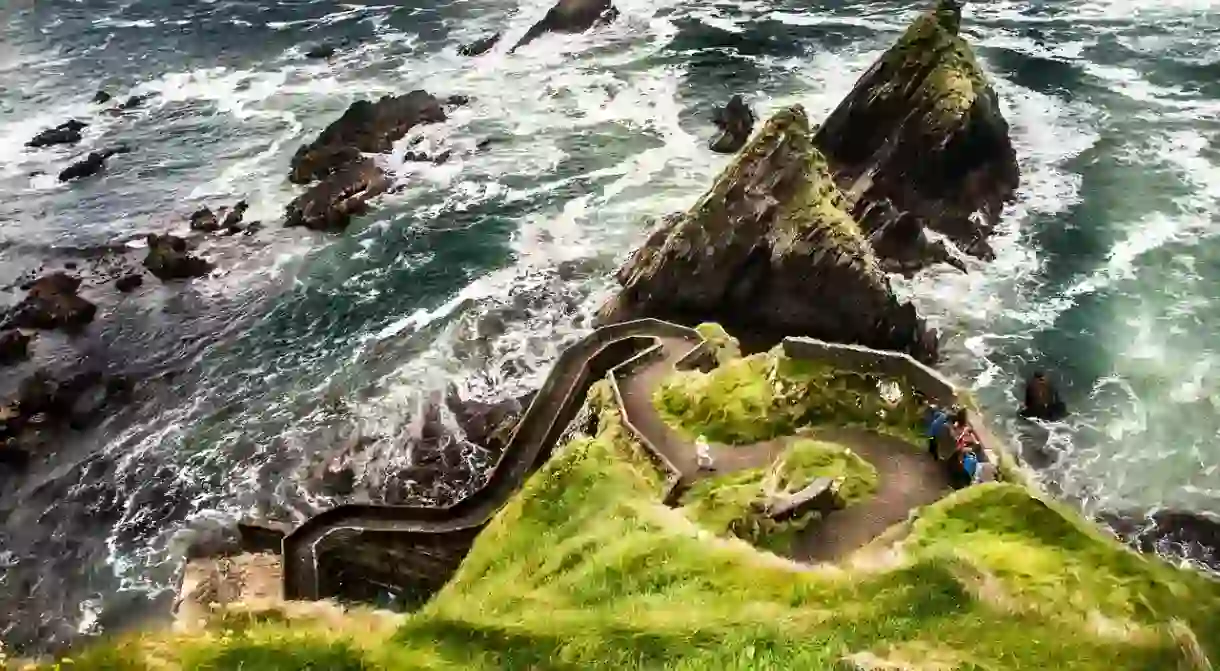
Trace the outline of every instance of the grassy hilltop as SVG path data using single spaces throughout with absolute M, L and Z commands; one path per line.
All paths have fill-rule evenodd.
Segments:
M 968 487 L 918 512 L 914 518 L 839 565 L 801 565 L 768 551 L 792 529 L 749 523 L 750 499 L 767 487 L 797 486 L 817 474 L 841 478 L 847 499 L 869 497 L 877 482 L 869 464 L 836 446 L 803 439 L 769 467 L 702 480 L 673 509 L 662 504 L 664 481 L 625 429 L 606 383 L 597 384 L 586 402 L 598 420 L 595 435 L 579 436 L 562 447 L 485 529 L 454 579 L 419 612 L 407 616 L 295 604 L 263 611 L 219 610 L 202 632 L 147 631 L 105 642 L 58 664 L 60 668 L 134 671 L 160 669 L 529 669 L 640 668 L 697 669 L 1207 669 L 1207 659 L 1220 659 L 1220 583 L 1131 552 L 1073 513 L 1014 483 Z M 742 359 L 726 341 L 719 368 L 709 374 L 679 373 L 658 392 L 658 405 L 672 411 L 671 421 L 718 433 L 719 439 L 768 437 L 814 425 L 862 422 L 859 382 L 842 372 L 801 369 L 775 352 Z M 900 400 L 875 429 L 910 435 L 913 421 Z M 701 409 L 710 397 L 724 404 L 719 414 Z M 810 413 L 813 406 L 838 408 L 834 413 Z

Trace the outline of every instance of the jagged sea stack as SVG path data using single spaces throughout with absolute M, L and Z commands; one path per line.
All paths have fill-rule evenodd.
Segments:
M 623 290 L 600 309 L 603 323 L 650 316 L 688 322 L 713 320 L 761 334 L 804 335 L 907 352 L 926 362 L 936 359 L 936 337 L 918 317 L 913 306 L 898 301 L 858 225 L 846 211 L 847 203 L 830 175 L 824 158 L 813 145 L 813 135 L 804 108 L 795 105 L 774 115 L 688 213 L 668 217 L 617 273 Z
M 961 3 L 941 0 L 936 8 L 919 17 L 884 55 L 861 77 L 848 97 L 837 107 L 817 133 L 815 143 L 827 159 L 838 184 L 852 202 L 851 212 L 869 234 L 876 234 L 906 212 L 915 217 L 921 225 L 943 233 L 964 252 L 987 260 L 994 255 L 987 239 L 1019 183 L 1019 172 L 1009 130 L 994 93 L 968 44 L 960 35 Z

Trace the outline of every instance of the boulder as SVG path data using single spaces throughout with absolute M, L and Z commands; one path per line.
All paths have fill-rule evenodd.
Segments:
M 122 293 L 128 293 L 142 286 L 143 282 L 143 277 L 139 272 L 134 272 L 123 276 L 115 281 L 115 288 Z
M 1021 415 L 1028 418 L 1035 418 L 1050 421 L 1058 421 L 1067 415 L 1066 405 L 1061 399 L 1054 383 L 1046 377 L 1044 372 L 1036 371 L 1027 381 L 1024 392 L 1024 403 L 1020 411 Z
M 502 36 L 502 32 L 497 32 L 469 43 L 459 46 L 458 51 L 459 55 L 471 57 L 481 55 L 491 50 L 500 40 Z
M 186 279 L 205 275 L 211 271 L 212 265 L 207 261 L 194 256 L 189 253 L 187 242 L 182 238 L 168 234 L 164 235 L 151 234 L 147 235 L 148 252 L 143 264 L 152 274 L 162 280 Z
M 70 120 L 53 128 L 43 130 L 26 143 L 26 147 L 38 148 L 61 144 L 75 144 L 82 139 L 81 130 L 88 126 L 88 124 L 77 120 Z
M 813 136 L 805 110 L 799 104 L 774 115 L 687 213 L 667 217 L 617 273 L 621 291 L 601 308 L 598 318 L 604 323 L 651 316 L 692 323 L 716 321 L 741 331 L 766 336 L 800 335 L 906 352 L 927 363 L 937 359 L 937 338 L 909 303 L 899 302 L 857 222 L 848 213 L 849 204 L 830 176 L 824 156 L 813 146 Z
M 961 6 L 953 0 L 940 0 L 936 8 L 919 17 L 893 46 L 874 63 L 816 133 L 815 144 L 825 156 L 837 183 L 849 199 L 851 213 L 870 235 L 902 215 L 913 217 L 920 225 L 941 232 L 966 253 L 987 260 L 995 256 L 987 240 L 1019 184 L 1019 171 L 1007 124 L 997 98 L 967 42 L 960 36 Z
M 579 33 L 584 32 L 595 26 L 611 23 L 618 15 L 618 11 L 610 0 L 559 0 L 540 21 L 533 25 L 513 48 L 514 51 L 547 33 Z
M 735 153 L 741 149 L 749 139 L 755 123 L 755 118 L 753 113 L 740 95 L 734 95 L 726 105 L 715 110 L 713 121 L 722 133 L 710 142 L 710 150 L 719 153 Z
M 291 160 L 290 181 L 301 184 L 324 178 L 351 164 L 362 161 L 361 153 L 382 153 L 390 151 L 394 142 L 400 139 L 415 126 L 419 124 L 441 122 L 446 119 L 441 101 L 424 91 L 418 90 L 400 96 L 385 96 L 375 103 L 363 100 L 353 103 L 341 118 L 329 125 L 313 143 L 301 146 Z
M 0 366 L 9 365 L 28 358 L 28 348 L 31 338 L 15 328 L 6 330 L 0 330 Z
M 220 229 L 221 225 L 217 216 L 211 209 L 205 206 L 191 215 L 190 220 L 190 229 L 203 232 L 213 232 Z
M 104 169 L 106 160 L 115 154 L 126 153 L 130 150 L 125 147 L 117 147 L 95 152 L 91 152 L 86 158 L 74 163 L 60 173 L 58 177 L 59 181 L 68 181 L 94 175 Z
M 62 272 L 54 272 L 40 278 L 31 284 L 26 298 L 12 310 L 7 323 L 10 327 L 39 329 L 77 329 L 91 322 L 96 313 L 97 307 L 77 294 L 82 280 Z
M 302 226 L 316 230 L 341 230 L 349 224 L 351 218 L 368 210 L 368 200 L 382 193 L 389 187 L 390 181 L 372 159 L 363 158 L 357 162 L 348 165 L 328 177 L 292 201 L 286 208 L 285 226 Z
M 113 96 L 104 90 L 98 90 L 92 99 L 93 104 L 103 104 L 112 100 Z

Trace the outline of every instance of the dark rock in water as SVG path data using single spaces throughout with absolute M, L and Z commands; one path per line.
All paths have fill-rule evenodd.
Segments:
M 458 54 L 464 56 L 479 56 L 491 50 L 501 39 L 503 33 L 497 32 L 467 44 L 461 45 L 458 49 Z
M 92 100 L 93 104 L 103 104 L 113 99 L 113 96 L 104 90 L 98 90 L 95 94 Z
M 80 328 L 92 321 L 96 313 L 96 306 L 78 295 L 77 292 L 81 284 L 81 279 L 60 272 L 55 272 L 44 276 L 32 283 L 25 299 L 12 310 L 7 325 L 20 328 L 49 329 L 63 328 L 68 330 Z
M 911 276 L 927 266 L 943 263 L 951 265 L 963 272 L 968 271 L 965 263 L 951 252 L 943 242 L 930 240 L 924 228 L 918 219 L 908 213 L 897 214 L 888 199 L 884 199 L 867 207 L 859 208 L 862 229 L 871 231 L 869 241 L 879 259 L 882 269 L 887 272 Z M 884 223 L 876 223 L 874 217 L 881 217 Z
M 1110 527 L 1118 537 L 1145 553 L 1156 552 L 1187 559 L 1220 571 L 1220 514 L 1177 510 L 1159 510 L 1148 514 L 1106 511 L 1097 516 L 1100 521 Z
M 496 452 L 502 451 L 511 437 L 521 416 L 528 407 L 536 392 L 531 392 L 519 398 L 509 398 L 493 403 L 461 399 L 458 389 L 452 385 L 446 391 L 445 404 L 454 415 L 467 440 Z
M 245 213 L 248 209 L 248 203 L 244 200 L 237 203 L 225 216 L 222 225 L 226 232 L 230 235 L 236 234 L 242 230 L 241 224 Z
M 721 130 L 721 134 L 710 143 L 710 150 L 719 153 L 735 153 L 741 149 L 749 139 L 755 123 L 755 118 L 753 113 L 740 95 L 734 95 L 725 106 L 716 109 L 713 120 L 716 126 Z
M 143 95 L 135 95 L 131 96 L 118 106 L 119 109 L 128 110 L 136 108 L 144 104 L 148 100 L 152 98 L 152 94 L 145 94 Z
M 345 166 L 362 161 L 361 153 L 384 153 L 390 150 L 394 142 L 400 139 L 416 125 L 446 121 L 446 117 L 440 101 L 425 91 L 417 90 L 401 96 L 385 96 L 375 103 L 364 100 L 353 103 L 341 118 L 329 125 L 314 142 L 300 147 L 291 160 L 290 181 L 301 184 L 327 177 Z
M 82 139 L 81 130 L 88 126 L 88 124 L 77 120 L 71 120 L 52 128 L 43 130 L 26 143 L 26 147 L 38 148 L 61 144 L 75 144 Z
M 28 346 L 31 338 L 15 329 L 0 330 L 0 366 L 12 364 L 28 358 Z
M 122 277 L 115 281 L 115 288 L 119 291 L 125 293 L 131 292 L 143 285 L 143 276 L 137 272 L 133 272 Z
M 148 253 L 143 263 L 152 274 L 162 280 L 186 279 L 205 275 L 211 271 L 212 265 L 207 261 L 191 255 L 185 239 L 168 234 L 164 235 L 151 234 L 147 236 Z
M 548 32 L 563 33 L 579 33 L 584 32 L 595 26 L 610 23 L 619 15 L 611 0 L 559 0 L 538 23 L 533 25 L 513 48 L 514 51 Z
M 28 453 L 49 445 L 38 435 L 42 429 L 68 428 L 79 429 L 90 425 L 103 415 L 107 407 L 127 401 L 130 397 L 126 383 L 118 384 L 119 378 L 108 378 L 99 371 L 86 369 L 63 379 L 57 379 L 46 370 L 37 370 L 20 383 L 16 397 L 0 405 L 0 442 Z
M 849 204 L 830 176 L 824 158 L 817 150 L 804 108 L 796 106 L 776 113 L 724 171 L 711 188 L 687 213 L 668 217 L 631 256 L 617 274 L 622 291 L 601 308 L 599 319 L 604 323 L 650 316 L 686 321 L 716 320 L 752 333 L 814 336 L 829 341 L 853 343 L 906 352 L 927 363 L 936 360 L 938 346 L 935 332 L 928 329 L 911 304 L 899 302 L 857 222 L 848 213 Z
M 205 206 L 191 215 L 190 220 L 190 229 L 203 232 L 213 232 L 219 230 L 221 226 L 218 218 L 214 212 L 209 208 Z
M 431 163 L 435 165 L 439 165 L 448 161 L 452 156 L 452 150 L 447 149 L 433 156 L 430 156 L 424 152 L 414 151 L 408 151 L 404 156 L 404 162 L 422 162 Z
M 472 100 L 470 96 L 459 94 L 455 94 L 445 98 L 445 105 L 451 107 L 462 107 L 470 104 Z
M 987 240 L 1019 184 L 1019 169 L 997 97 L 965 40 L 959 35 L 961 12 L 959 2 L 941 0 L 936 8 L 917 19 L 902 37 L 865 73 L 816 134 L 815 143 L 827 159 L 837 182 L 853 204 L 851 212 L 870 235 L 900 216 L 912 216 L 921 225 L 943 233 L 964 252 L 987 260 L 995 256 Z
M 1024 404 L 1020 411 L 1021 416 L 1049 421 L 1058 421 L 1067 415 L 1066 405 L 1061 399 L 1054 383 L 1048 379 L 1043 371 L 1036 371 L 1026 383 L 1024 394 Z
M 325 179 L 292 201 L 286 208 L 285 226 L 302 226 L 316 230 L 341 230 L 349 224 L 351 217 L 364 213 L 368 208 L 368 201 L 383 192 L 389 187 L 390 181 L 372 159 L 365 158 L 356 163 L 350 164 Z
M 305 58 L 310 59 L 324 59 L 329 58 L 335 54 L 337 50 L 337 46 L 330 43 L 323 43 L 314 46 L 304 53 Z
M 68 181 L 94 175 L 104 169 L 106 160 L 116 154 L 126 153 L 130 150 L 125 147 L 117 147 L 97 152 L 91 152 L 86 158 L 71 165 L 60 173 L 58 177 L 59 181 Z

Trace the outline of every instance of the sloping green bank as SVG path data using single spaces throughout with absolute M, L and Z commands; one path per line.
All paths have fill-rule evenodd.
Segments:
M 364 612 L 337 618 L 289 618 L 280 613 L 223 616 L 209 633 L 185 636 L 151 633 L 130 637 L 78 656 L 70 666 L 80 669 L 583 669 L 588 668 L 755 669 L 829 669 L 847 655 L 911 662 L 916 669 L 1200 669 L 1202 655 L 1220 659 L 1220 586 L 1201 576 L 1131 553 L 1071 514 L 1037 500 L 1015 484 L 972 487 L 926 509 L 894 553 L 845 569 L 800 567 L 736 539 L 724 539 L 659 501 L 662 482 L 625 433 L 602 388 L 596 386 L 590 400 L 600 408 L 599 432 L 564 446 L 485 530 L 454 580 L 420 613 L 405 618 L 392 634 L 382 634 Z

